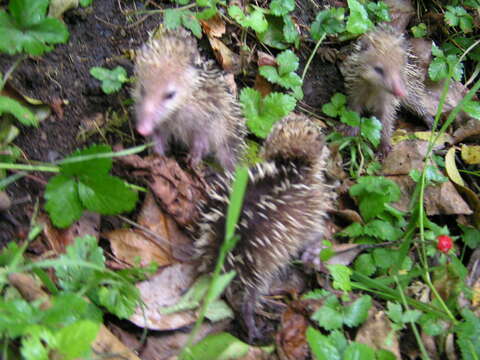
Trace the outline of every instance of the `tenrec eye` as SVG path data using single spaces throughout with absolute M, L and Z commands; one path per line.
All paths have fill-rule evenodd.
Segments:
M 167 92 L 164 97 L 165 100 L 169 100 L 173 98 L 175 96 L 176 92 L 174 91 L 169 91 L 171 92 Z
M 374 69 L 379 75 L 383 76 L 384 74 L 384 72 L 382 68 L 377 66 L 375 66 Z

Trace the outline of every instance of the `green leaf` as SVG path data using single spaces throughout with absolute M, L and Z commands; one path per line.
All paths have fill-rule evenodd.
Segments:
M 402 321 L 403 323 L 412 322 L 417 322 L 417 321 L 420 317 L 423 314 L 418 310 L 408 310 L 404 312 L 402 316 Z
M 267 29 L 263 32 L 257 34 L 257 38 L 264 44 L 271 47 L 278 49 L 283 50 L 289 47 L 285 35 L 284 37 L 285 28 L 284 18 L 271 15 L 266 15 L 265 17 L 268 23 Z M 296 32 L 296 28 L 292 21 L 291 26 L 295 27 Z M 297 35 L 297 41 L 299 41 L 298 38 L 298 32 Z M 291 27 L 290 30 L 294 30 Z
M 64 289 L 68 291 L 74 292 L 79 290 L 83 287 L 90 281 L 95 281 L 94 277 L 95 269 L 75 264 L 70 264 L 80 260 L 91 263 L 101 269 L 105 268 L 105 260 L 102 249 L 98 246 L 97 241 L 93 236 L 88 235 L 81 238 L 76 238 L 74 243 L 66 247 L 66 253 L 60 256 L 59 259 L 64 261 L 64 264 L 55 266 L 56 273 L 60 286 Z
M 438 57 L 433 59 L 429 66 L 428 71 L 430 78 L 435 81 L 439 81 L 440 80 L 448 77 L 448 66 L 444 59 L 445 58 L 438 58 Z
M 380 349 L 376 351 L 375 355 L 375 359 L 378 360 L 395 360 L 397 359 L 395 355 L 391 352 L 387 350 L 381 349 Z
M 344 308 L 344 322 L 347 326 L 351 327 L 355 327 L 363 323 L 367 319 L 369 310 L 370 310 L 372 304 L 372 300 L 370 296 L 364 295 L 356 300 L 351 304 Z
M 172 30 L 176 29 L 180 27 L 182 22 L 182 11 L 175 9 L 166 9 L 164 15 L 164 22 L 163 22 L 166 28 L 167 29 Z
M 348 266 L 337 264 L 329 264 L 325 266 L 329 269 L 329 270 L 333 278 L 333 288 L 341 290 L 347 292 L 351 291 L 351 284 L 350 277 L 352 274 L 352 270 L 347 267 Z
M 140 294 L 138 289 L 132 284 L 126 281 L 115 281 L 104 274 L 105 278 L 108 283 L 108 286 L 101 286 L 95 288 L 88 294 L 93 297 L 96 302 L 121 319 L 129 318 L 134 312 L 140 300 Z
M 346 348 L 342 360 L 369 360 L 374 359 L 375 355 L 375 351 L 371 348 L 368 346 L 364 344 L 353 342 Z
M 390 251 L 382 248 L 378 248 L 380 249 L 374 249 L 372 253 L 375 261 L 376 266 L 377 266 L 382 269 L 387 269 L 391 267 L 395 263 L 396 257 L 391 255 Z
M 46 18 L 46 13 L 49 2 L 48 0 L 10 0 L 9 7 L 10 14 L 4 11 L 0 11 L 0 32 L 3 36 L 0 46 L 0 51 L 12 54 L 24 51 L 32 55 L 39 55 L 52 49 L 47 44 L 65 43 L 67 41 L 69 34 L 65 25 L 57 19 L 51 18 Z
M 235 229 L 243 206 L 244 197 L 246 189 L 248 182 L 248 168 L 241 166 L 236 168 L 234 180 L 231 188 L 231 192 L 229 198 L 229 203 L 227 211 L 226 223 L 225 227 L 225 231 L 226 243 L 233 237 L 235 233 Z M 222 289 L 220 292 L 224 290 Z
M 287 14 L 295 9 L 295 0 L 272 0 L 270 4 L 270 10 L 272 14 L 278 16 L 282 16 L 287 15 Z
M 338 236 L 346 237 L 350 237 L 352 238 L 360 236 L 364 234 L 363 226 L 359 223 L 352 223 L 346 228 L 341 231 L 342 232 L 337 233 Z
M 343 317 L 342 313 L 331 307 L 327 306 L 322 306 L 311 316 L 312 320 L 317 321 L 319 325 L 329 331 L 341 328 L 343 324 Z
M 465 320 L 456 326 L 455 330 L 457 337 L 457 344 L 461 351 L 463 360 L 472 360 L 480 358 L 480 341 L 477 340 L 480 338 L 480 319 L 470 310 L 464 307 L 460 312 L 464 319 Z
M 52 306 L 44 311 L 43 309 L 42 320 L 43 324 L 53 326 L 64 325 L 69 325 L 81 320 L 87 319 L 95 322 L 102 323 L 102 312 L 94 305 L 90 303 L 81 296 L 73 293 L 61 293 L 57 296 L 52 297 Z
M 2 315 L 2 321 L 0 321 L 0 334 L 4 334 L 11 338 L 15 338 L 25 333 L 30 326 L 39 322 L 42 316 L 42 312 L 39 308 L 39 304 L 32 304 L 22 299 L 16 299 L 10 300 L 6 299 L 0 302 L 0 312 Z
M 38 127 L 38 120 L 34 114 L 26 107 L 21 104 L 16 100 L 5 96 L 0 96 L 0 115 L 4 113 L 8 113 L 12 115 L 20 122 L 24 125 L 29 126 L 33 126 Z
M 414 26 L 411 28 L 412 34 L 413 34 L 415 38 L 421 38 L 426 36 L 427 34 L 427 27 L 425 23 L 421 23 L 416 26 Z
M 45 328 L 39 326 L 35 326 L 30 328 L 28 334 L 23 334 L 27 336 L 22 336 L 21 343 L 21 350 L 22 359 L 31 360 L 50 360 L 49 354 L 51 349 L 49 345 L 55 342 L 55 338 L 52 333 L 52 332 Z
M 233 18 L 239 24 L 244 27 L 250 27 L 255 31 L 259 33 L 266 31 L 268 27 L 268 23 L 265 17 L 264 13 L 262 9 L 258 7 L 253 7 L 254 9 L 249 15 L 245 15 L 240 7 L 233 5 L 228 8 L 228 12 L 229 16 Z
M 336 117 L 344 112 L 346 104 L 346 97 L 344 94 L 340 93 L 335 93 L 332 97 L 329 103 L 323 105 L 322 107 L 322 111 L 327 115 L 332 117 Z
M 361 135 L 365 138 L 369 140 L 374 146 L 378 146 L 380 142 L 381 135 L 382 123 L 378 119 L 374 117 L 368 118 L 361 118 L 360 126 L 361 130 Z
M 376 21 L 380 22 L 381 21 L 388 22 L 392 21 L 389 13 L 389 9 L 388 5 L 384 2 L 380 1 L 376 3 L 374 2 L 368 2 L 367 4 L 367 8 L 368 12 L 374 16 Z
M 376 270 L 376 267 L 372 255 L 368 253 L 364 254 L 362 254 L 358 257 L 356 259 L 354 263 L 354 266 L 355 270 L 367 276 L 370 276 L 374 274 Z
M 389 241 L 395 241 L 399 239 L 402 235 L 402 231 L 396 227 L 395 227 L 390 223 L 386 221 L 378 220 L 373 220 L 364 226 L 364 234 L 372 236 L 382 240 Z
M 342 358 L 338 351 L 329 339 L 318 331 L 311 327 L 309 327 L 306 332 L 306 337 L 309 345 L 316 360 L 341 360 Z
M 289 73 L 293 72 L 297 70 L 299 66 L 299 59 L 295 54 L 294 52 L 290 50 L 286 50 L 279 54 L 276 58 L 276 60 L 279 66 L 279 74 L 282 76 Z
M 232 335 L 227 333 L 220 333 L 216 334 L 210 335 L 190 348 L 190 354 L 182 358 L 182 360 L 224 360 L 241 358 L 247 354 L 250 346 L 236 338 Z
M 390 319 L 395 323 L 402 323 L 402 307 L 400 304 L 389 302 L 387 302 L 387 312 L 386 312 Z
M 350 15 L 347 21 L 346 30 L 351 33 L 357 35 L 362 34 L 366 32 L 375 25 L 369 20 L 368 14 L 366 10 L 362 4 L 356 0 L 348 0 L 348 4 L 350 11 Z
M 357 112 L 348 110 L 344 110 L 341 114 L 340 119 L 341 122 L 352 127 L 359 127 L 361 123 L 361 118 L 359 114 Z
M 339 34 L 345 31 L 344 15 L 345 9 L 343 8 L 333 8 L 321 11 L 317 15 L 314 21 L 311 26 L 311 34 L 314 41 L 319 41 L 323 34 Z
M 234 318 L 234 314 L 232 310 L 225 301 L 221 300 L 216 300 L 211 303 L 208 306 L 205 313 L 205 317 L 209 320 L 213 322 L 224 320 L 228 318 L 232 319 Z
M 127 82 L 128 78 L 126 70 L 122 66 L 118 66 L 112 70 L 100 67 L 92 67 L 90 70 L 90 74 L 94 77 L 102 82 L 102 91 L 107 94 L 110 94 L 117 91 L 121 89 L 123 83 Z
M 60 162 L 60 168 L 63 175 L 75 176 L 86 175 L 96 176 L 97 175 L 106 175 L 112 169 L 112 158 L 108 157 L 102 158 L 95 158 L 83 161 L 72 162 L 74 158 L 99 154 L 108 153 L 112 151 L 111 146 L 102 144 L 100 145 L 94 144 L 85 149 L 77 150 Z
M 181 20 L 184 27 L 192 31 L 192 32 L 196 37 L 200 39 L 202 36 L 202 29 L 200 23 L 196 17 L 193 12 L 186 10 L 182 12 Z
M 297 29 L 297 27 L 293 20 L 291 16 L 287 15 L 283 17 L 284 26 L 283 27 L 283 35 L 285 39 L 288 43 L 294 43 L 296 48 L 298 48 L 300 40 L 300 35 Z
M 79 321 L 63 328 L 57 333 L 58 343 L 57 349 L 64 357 L 62 359 L 69 360 L 81 357 L 87 357 L 91 352 L 91 344 L 96 337 L 100 329 L 101 324 L 86 320 Z
M 50 179 L 47 185 L 44 196 L 46 200 L 45 208 L 47 211 L 54 225 L 61 228 L 67 227 L 76 220 L 80 218 L 83 212 L 83 207 L 78 196 L 78 186 L 75 180 L 67 176 L 60 174 Z
M 480 245 L 480 231 L 474 228 L 458 224 L 458 225 L 461 229 L 463 233 L 463 234 L 462 238 L 466 245 L 472 249 L 477 249 Z
M 465 102 L 463 106 L 463 111 L 464 111 L 471 116 L 476 119 L 480 120 L 480 102 L 471 100 L 466 102 Z
M 111 215 L 130 211 L 134 208 L 138 198 L 138 194 L 127 187 L 121 179 L 107 174 L 99 174 L 96 176 L 80 176 L 78 186 L 78 192 L 81 203 L 89 210 L 101 213 L 102 214 Z
M 284 94 L 274 92 L 262 99 L 262 98 L 259 92 L 251 88 L 245 88 L 241 90 L 240 101 L 243 107 L 244 113 L 247 120 L 247 125 L 252 132 L 257 136 L 262 138 L 266 138 L 274 123 L 275 123 L 284 117 L 293 110 L 296 104 L 296 100 L 291 96 Z

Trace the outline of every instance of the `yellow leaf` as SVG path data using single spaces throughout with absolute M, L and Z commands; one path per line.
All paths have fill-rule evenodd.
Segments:
M 463 180 L 456 166 L 455 159 L 455 153 L 456 149 L 455 147 L 451 147 L 448 151 L 445 157 L 445 164 L 448 177 L 456 184 L 461 186 L 464 187 L 465 185 Z
M 474 145 L 469 146 L 467 145 L 463 145 L 461 149 L 461 155 L 463 160 L 468 164 L 474 165 L 476 164 L 480 164 L 480 146 L 478 145 Z

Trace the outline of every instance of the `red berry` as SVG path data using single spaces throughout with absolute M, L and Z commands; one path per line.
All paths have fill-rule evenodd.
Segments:
M 437 238 L 438 242 L 437 244 L 437 248 L 440 252 L 447 253 L 448 253 L 453 246 L 453 239 L 446 235 L 439 235 Z

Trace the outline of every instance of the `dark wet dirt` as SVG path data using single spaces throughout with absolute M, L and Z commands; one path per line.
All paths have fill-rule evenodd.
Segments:
M 130 99 L 128 83 L 119 93 L 107 95 L 102 92 L 99 81 L 93 78 L 89 73 L 90 67 L 99 66 L 111 69 L 119 65 L 123 66 L 131 76 L 133 68 L 132 54 L 148 37 L 148 33 L 153 31 L 161 22 L 161 15 L 156 14 L 139 21 L 144 15 L 129 15 L 128 11 L 144 9 L 144 3 L 140 2 L 113 0 L 95 0 L 90 7 L 71 10 L 64 14 L 64 20 L 70 33 L 70 38 L 66 44 L 56 46 L 54 50 L 39 57 L 29 58 L 23 61 L 10 78 L 9 84 L 23 95 L 37 99 L 48 105 L 63 104 L 60 112 L 53 112 L 38 128 L 20 127 L 21 133 L 14 143 L 22 149 L 26 160 L 48 162 L 63 158 L 77 148 L 86 145 L 77 139 L 83 122 L 99 113 L 126 110 L 130 113 L 129 123 L 124 125 L 129 133 L 134 133 L 131 109 L 125 103 Z M 42 200 L 45 185 L 51 175 L 47 173 L 33 173 L 31 177 L 24 178 L 8 186 L 7 192 L 14 203 L 6 216 L 0 216 L 0 244 L 25 236 L 29 226 L 35 203 Z M 303 103 L 316 113 L 320 113 L 320 108 L 337 91 L 341 91 L 342 83 L 340 75 L 335 65 L 321 62 L 317 56 L 310 66 L 304 84 L 305 97 Z M 298 16 L 298 22 L 311 23 L 315 9 L 300 8 Z M 0 55 L 0 70 L 3 74 L 15 60 L 16 56 Z M 303 67 L 314 44 L 303 44 L 299 52 Z M 253 85 L 254 74 L 249 74 L 247 78 L 236 77 L 237 84 Z M 125 141 L 110 133 L 107 138 L 111 145 Z M 140 143 L 143 139 L 137 135 L 135 139 L 129 139 L 128 147 L 134 142 Z M 87 142 L 105 142 L 102 138 L 93 136 Z M 207 42 L 202 40 L 199 44 L 203 47 Z M 159 2 L 157 6 L 162 8 L 165 4 Z M 205 53 L 211 53 L 207 48 Z

